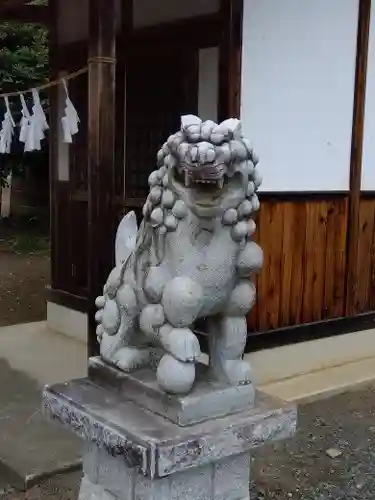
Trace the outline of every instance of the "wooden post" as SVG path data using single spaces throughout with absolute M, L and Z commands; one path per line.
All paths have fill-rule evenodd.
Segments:
M 346 291 L 346 316 L 351 316 L 357 313 L 355 306 L 356 298 L 356 292 L 358 285 L 358 257 L 359 223 L 360 198 L 361 186 L 363 141 L 365 109 L 366 93 L 366 82 L 369 38 L 371 7 L 371 0 L 360 0 L 358 23 L 357 48 L 353 116 L 351 156 L 350 165 L 350 183 L 347 232 L 347 253 L 346 268 L 347 272 Z
M 219 97 L 218 108 L 219 122 L 230 117 L 239 117 L 240 111 L 239 98 L 241 75 L 241 59 L 242 25 L 243 0 L 220 0 L 220 10 L 219 14 L 221 27 L 221 38 L 219 46 Z
M 49 181 L 50 187 L 49 194 L 50 198 L 49 202 L 50 208 L 50 227 L 51 249 L 51 273 L 50 284 L 53 289 L 56 285 L 58 270 L 58 252 L 57 248 L 58 244 L 57 196 L 56 184 L 58 163 L 58 127 L 59 95 L 58 86 L 52 86 L 49 92 L 50 111 L 49 122 Z M 50 79 L 54 80 L 58 78 L 59 69 L 58 50 L 58 0 L 49 0 L 48 6 L 50 19 L 49 28 L 49 55 Z
M 95 299 L 101 292 L 110 271 L 114 257 L 113 252 L 114 226 L 115 166 L 115 49 L 116 42 L 115 23 L 116 16 L 115 7 L 115 0 L 89 0 L 89 20 L 90 36 L 88 90 L 89 95 L 88 108 L 88 225 L 89 234 L 88 267 L 89 297 L 88 317 L 89 336 L 88 343 L 90 356 L 97 353 L 98 347 L 96 337 L 95 310 Z

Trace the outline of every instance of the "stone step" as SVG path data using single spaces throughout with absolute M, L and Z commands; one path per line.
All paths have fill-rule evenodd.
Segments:
M 66 338 L 47 329 L 44 322 L 3 328 L 0 328 L 0 476 L 0 491 L 12 487 L 19 489 L 27 489 L 42 479 L 60 472 L 67 472 L 81 467 L 81 442 L 73 435 L 55 424 L 44 419 L 41 410 L 43 386 L 52 381 L 64 381 L 76 376 L 83 376 L 87 370 L 86 347 L 77 341 Z
M 308 403 L 327 398 L 352 390 L 358 389 L 361 386 L 365 386 L 374 381 L 375 375 L 375 358 L 372 357 L 312 372 L 263 385 L 259 389 L 272 396 L 277 396 L 286 401 L 302 403 Z

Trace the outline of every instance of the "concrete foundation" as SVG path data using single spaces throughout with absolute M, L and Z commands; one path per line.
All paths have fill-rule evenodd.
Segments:
M 81 342 L 87 343 L 88 335 L 88 321 L 87 314 L 66 307 L 52 302 L 47 302 L 47 326 L 52 330 L 60 333 L 70 338 L 72 338 Z

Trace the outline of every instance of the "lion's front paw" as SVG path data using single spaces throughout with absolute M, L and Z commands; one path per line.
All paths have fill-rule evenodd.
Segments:
M 201 354 L 200 346 L 197 338 L 189 328 L 172 328 L 165 326 L 160 329 L 160 339 L 164 348 L 177 359 L 183 362 L 196 362 Z

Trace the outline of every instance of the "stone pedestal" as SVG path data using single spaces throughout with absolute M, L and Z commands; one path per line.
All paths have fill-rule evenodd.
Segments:
M 90 362 L 90 377 L 46 388 L 44 392 L 44 410 L 46 415 L 68 427 L 86 441 L 86 450 L 83 463 L 84 477 L 81 487 L 80 500 L 240 500 L 249 498 L 250 453 L 252 449 L 271 441 L 292 437 L 296 427 L 296 407 L 257 392 L 253 399 L 250 392 L 240 392 L 244 388 L 213 387 L 210 395 L 207 386 L 202 386 L 203 396 L 198 393 L 182 399 L 165 395 L 158 399 L 146 372 L 131 377 L 106 366 L 96 359 Z M 232 405 L 227 405 L 227 415 L 223 416 L 223 406 L 218 403 L 220 393 L 227 390 Z M 236 389 L 245 402 L 241 404 L 236 403 Z M 204 406 L 204 399 L 211 401 L 210 407 Z M 138 389 L 139 400 L 135 397 Z M 213 416 L 217 411 L 220 416 Z

